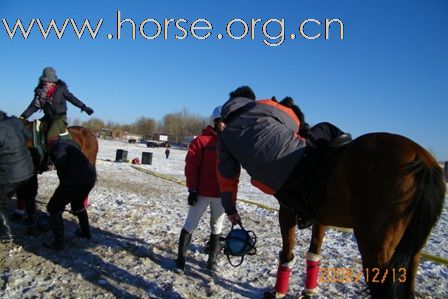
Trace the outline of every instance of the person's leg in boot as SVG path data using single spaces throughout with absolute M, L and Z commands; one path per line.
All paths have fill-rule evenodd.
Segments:
M 221 248 L 220 240 L 223 224 L 225 218 L 225 214 L 224 209 L 222 206 L 220 198 L 215 198 L 210 203 L 210 224 L 211 228 L 210 243 L 210 247 L 209 254 L 207 262 L 207 269 L 214 271 L 217 269 L 217 263 L 219 255 Z
M 27 182 L 21 185 L 17 191 L 17 200 L 24 202 L 24 206 L 26 210 L 27 217 L 26 220 L 27 230 L 27 234 L 32 235 L 38 234 L 40 232 L 37 228 L 37 216 L 36 199 L 38 187 L 37 174 L 36 174 L 27 181 Z
M 8 220 L 4 212 L 0 211 L 0 243 L 8 243 L 13 241 L 13 239 L 11 231 Z
M 54 238 L 54 241 L 51 243 L 44 243 L 44 246 L 47 248 L 56 250 L 60 250 L 64 249 L 64 227 L 62 215 L 63 212 L 59 211 L 54 213 L 50 213 L 50 223 Z
M 13 238 L 9 224 L 8 218 L 6 214 L 7 202 L 14 192 L 18 187 L 18 184 L 6 184 L 4 185 L 0 185 L 0 243 L 5 243 L 12 242 Z
M 73 190 L 71 192 L 73 196 L 73 200 L 71 202 L 71 210 L 73 214 L 77 216 L 80 225 L 80 229 L 76 230 L 76 237 L 81 238 L 91 239 L 91 235 L 88 215 L 86 207 L 85 201 L 91 189 L 93 188 L 94 184 L 87 184 L 85 185 L 83 184 L 78 186 Z
M 186 219 L 179 237 L 179 241 L 178 256 L 176 260 L 176 268 L 183 271 L 185 267 L 185 258 L 188 247 L 191 241 L 192 234 L 197 227 L 203 213 L 208 206 L 209 205 L 208 201 L 199 196 L 197 201 L 192 205 L 190 205 Z
M 81 228 L 76 231 L 76 234 L 78 238 L 82 238 L 91 239 L 91 235 L 89 223 L 88 214 L 86 209 L 83 209 L 83 210 L 79 212 L 75 212 L 78 218 L 80 227 Z
M 217 259 L 219 254 L 221 250 L 220 241 L 221 234 L 211 234 L 210 237 L 210 249 L 208 258 L 207 263 L 207 269 L 214 271 L 217 269 Z
M 25 212 L 26 206 L 26 204 L 24 200 L 22 200 L 17 194 L 16 198 L 17 202 L 16 204 L 16 208 L 9 216 L 9 220 L 12 222 L 18 223 L 22 221 L 25 217 L 26 211 Z
M 65 209 L 65 207 L 71 199 L 66 199 L 70 193 L 66 192 L 70 190 L 68 190 L 63 186 L 59 185 L 54 194 L 50 200 L 47 206 L 47 210 L 50 215 L 50 223 L 51 229 L 53 233 L 54 239 L 53 243 L 45 243 L 44 246 L 51 249 L 60 250 L 64 249 L 64 227 L 62 215 Z
M 179 240 L 178 255 L 176 261 L 176 267 L 180 270 L 184 270 L 185 266 L 185 258 L 188 247 L 191 241 L 191 236 L 193 235 L 184 229 L 182 229 L 180 235 Z

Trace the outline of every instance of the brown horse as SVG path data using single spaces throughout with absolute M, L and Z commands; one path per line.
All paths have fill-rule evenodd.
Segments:
M 372 133 L 360 137 L 323 160 L 304 181 L 306 198 L 318 221 L 312 228 L 312 236 L 307 259 L 307 280 L 304 293 L 307 299 L 317 290 L 318 261 L 326 226 L 353 228 L 362 260 L 363 274 L 372 298 L 413 298 L 415 280 L 421 251 L 433 227 L 441 214 L 444 202 L 446 187 L 441 167 L 427 151 L 414 142 L 402 136 L 385 133 Z M 281 204 L 279 218 L 283 244 L 282 244 L 281 264 L 285 265 L 295 258 L 293 252 L 296 241 L 296 215 L 288 208 Z M 288 287 L 289 275 L 285 280 L 280 265 L 278 274 L 276 287 L 273 293 L 266 293 L 266 297 L 283 296 Z
M 96 165 L 96 161 L 98 150 L 98 141 L 96 137 L 91 130 L 84 127 L 78 126 L 72 126 L 67 128 L 74 141 L 80 145 L 81 150 L 94 167 Z
M 73 140 L 79 145 L 82 152 L 94 167 L 96 166 L 96 161 L 98 150 L 98 141 L 96 137 L 92 132 L 92 131 L 84 127 L 78 126 L 70 126 L 68 130 Z M 27 141 L 27 145 L 30 149 L 36 169 L 42 170 L 43 169 L 49 169 L 44 165 L 39 164 L 43 164 L 42 159 L 39 154 L 39 151 L 33 147 L 33 143 L 32 138 Z M 32 132 L 33 130 L 33 122 L 23 120 L 24 125 Z M 27 206 L 23 199 L 19 198 L 18 197 L 17 206 L 20 207 Z M 87 206 L 88 198 L 86 198 L 83 205 Z M 36 188 L 34 192 L 37 192 L 37 184 L 35 187 Z
M 98 141 L 96 137 L 91 130 L 84 127 L 78 126 L 71 126 L 67 128 L 72 138 L 80 147 L 81 151 L 87 158 L 94 167 L 96 164 L 96 159 L 98 151 Z M 25 127 L 32 131 L 33 126 L 33 122 L 23 120 Z M 32 138 L 31 140 L 27 140 L 27 146 L 32 149 L 33 145 Z

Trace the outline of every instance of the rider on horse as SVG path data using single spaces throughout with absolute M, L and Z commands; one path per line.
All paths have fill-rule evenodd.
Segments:
M 275 196 L 279 202 L 294 210 L 297 215 L 298 227 L 303 228 L 312 225 L 315 221 L 302 195 L 301 180 L 314 164 L 317 148 L 343 133 L 340 129 L 328 123 L 321 123 L 308 130 L 306 137 L 300 135 L 301 124 L 297 115 L 300 110 L 294 105 L 292 99 L 285 99 L 281 104 L 273 100 L 255 101 L 255 95 L 249 87 L 243 86 L 230 93 L 230 98 L 223 106 L 221 116 L 227 128 L 220 134 L 218 149 L 218 175 L 223 205 L 228 216 L 232 223 L 236 223 L 240 221 L 236 206 L 236 194 L 241 164 L 251 177 L 252 184 L 264 192 Z M 286 106 L 295 107 L 292 109 Z
M 26 110 L 21 114 L 21 118 L 26 119 L 41 108 L 44 112 L 44 116 L 41 120 L 42 122 L 41 129 L 46 136 L 45 141 L 48 146 L 57 139 L 59 135 L 67 132 L 67 108 L 66 101 L 68 101 L 89 115 L 91 115 L 94 111 L 77 98 L 71 93 L 69 91 L 65 82 L 57 78 L 55 69 L 51 67 L 45 67 L 39 79 L 39 83 L 34 92 L 34 98 Z

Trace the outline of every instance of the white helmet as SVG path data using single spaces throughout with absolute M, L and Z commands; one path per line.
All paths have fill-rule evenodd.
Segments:
M 222 106 L 217 106 L 213 111 L 210 117 L 210 121 L 212 122 L 217 119 L 220 118 L 221 118 L 221 112 Z

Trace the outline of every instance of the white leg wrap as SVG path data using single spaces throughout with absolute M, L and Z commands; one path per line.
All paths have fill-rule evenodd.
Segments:
M 292 260 L 291 260 L 288 262 L 287 262 L 280 264 L 280 266 L 289 267 L 287 268 L 292 268 L 296 262 L 297 259 L 295 255 L 294 255 Z M 280 251 L 279 254 L 279 262 L 281 259 L 281 255 L 282 251 Z
M 310 253 L 312 252 L 307 252 L 306 256 L 306 260 L 312 261 L 316 261 L 318 262 L 322 260 L 322 256 L 318 254 Z

